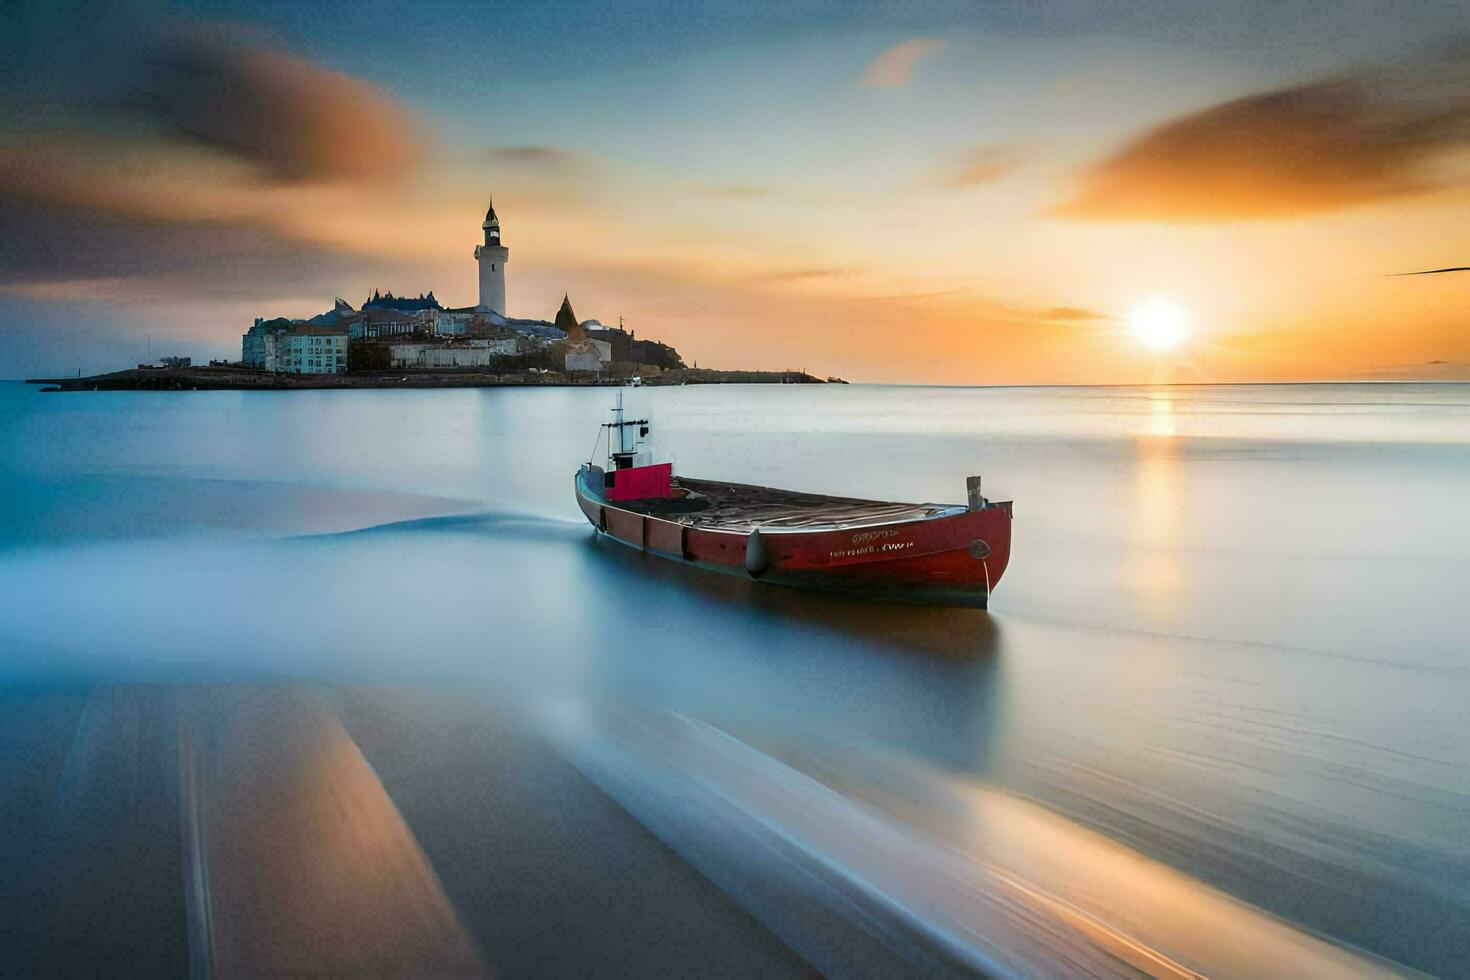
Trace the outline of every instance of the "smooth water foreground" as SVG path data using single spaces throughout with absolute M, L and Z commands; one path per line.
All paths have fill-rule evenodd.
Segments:
M 983 473 L 988 497 L 1015 500 L 1014 559 L 987 612 L 888 607 L 808 596 L 687 570 L 593 537 L 570 493 L 614 393 L 608 389 L 51 394 L 0 384 L 0 893 L 12 897 L 0 934 L 0 960 L 14 968 L 349 972 L 751 975 L 944 973 L 1470 974 L 1470 592 L 1470 385 L 1007 389 L 737 386 L 629 390 L 629 408 L 654 420 L 654 447 L 685 474 L 884 499 L 962 501 L 966 474 Z

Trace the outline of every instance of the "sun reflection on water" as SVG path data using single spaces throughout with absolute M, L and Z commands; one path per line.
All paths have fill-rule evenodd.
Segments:
M 1145 435 L 1163 438 L 1171 438 L 1177 435 L 1173 395 L 1166 390 L 1156 390 L 1149 393 L 1149 401 L 1150 413 Z
M 1142 597 L 1145 607 L 1155 612 L 1172 612 L 1180 586 L 1181 570 L 1177 552 L 1179 541 L 1182 498 L 1182 474 L 1178 450 L 1174 395 L 1166 389 L 1155 389 L 1148 393 L 1149 411 L 1143 431 L 1136 439 L 1134 508 L 1136 533 L 1134 539 L 1141 546 L 1130 577 L 1132 586 Z

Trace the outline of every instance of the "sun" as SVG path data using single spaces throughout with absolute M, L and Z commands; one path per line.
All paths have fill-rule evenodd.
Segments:
M 1187 317 L 1185 311 L 1176 303 L 1162 297 L 1153 297 L 1139 304 L 1130 314 L 1128 320 L 1129 330 L 1135 340 L 1152 351 L 1162 352 L 1173 347 L 1185 338 L 1187 331 Z

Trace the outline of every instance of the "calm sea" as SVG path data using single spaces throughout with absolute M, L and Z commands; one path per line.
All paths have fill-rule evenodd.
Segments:
M 987 497 L 1014 500 L 1014 559 L 987 612 L 874 606 L 801 595 L 690 571 L 593 538 L 571 495 L 615 392 L 609 389 L 49 394 L 0 384 L 0 894 L 18 898 L 0 931 L 0 961 L 26 969 L 103 969 L 127 956 L 140 973 L 273 970 L 728 975 L 1068 972 L 1108 965 L 1123 973 L 1470 972 L 1470 384 L 1001 389 L 841 386 L 722 386 L 627 390 L 629 409 L 652 420 L 652 447 L 684 474 L 879 499 L 963 502 L 965 476 L 982 474 Z

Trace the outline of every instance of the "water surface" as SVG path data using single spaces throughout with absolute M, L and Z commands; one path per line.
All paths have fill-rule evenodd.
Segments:
M 409 922 L 390 944 L 421 969 L 470 962 L 498 972 L 577 973 L 617 965 L 631 972 L 1037 972 L 1094 955 L 1126 972 L 1245 972 L 1268 963 L 1464 975 L 1470 956 L 1470 614 L 1462 573 L 1470 553 L 1470 385 L 1403 385 L 1022 389 L 710 386 L 628 391 L 631 408 L 654 419 L 654 446 L 684 474 L 883 499 L 962 501 L 965 475 L 982 473 L 988 497 L 1015 500 L 1014 557 L 988 612 L 873 606 L 790 593 L 690 571 L 593 538 L 570 493 L 613 393 L 602 389 L 42 394 L 0 384 L 0 739 L 0 881 L 21 882 L 34 910 L 4 933 L 5 951 L 41 965 L 88 965 L 65 940 L 107 896 L 144 889 L 157 903 L 134 913 L 161 971 L 212 955 L 221 971 L 313 963 L 243 960 L 328 930 L 316 967 L 344 966 L 365 922 Z M 295 873 L 291 894 L 351 891 L 357 903 L 324 924 L 319 901 L 262 914 Z M 276 876 L 252 871 L 285 827 L 298 832 Z M 1249 963 L 1201 938 L 1211 931 L 1259 938 Z M 998 911 L 1020 902 L 1056 929 L 1020 928 Z M 343 819 L 358 828 L 339 854 L 322 844 Z M 122 867 L 107 854 L 146 842 L 152 856 Z M 138 932 L 121 927 L 94 949 L 130 948 Z M 255 819 L 240 812 L 253 793 L 278 802 Z M 383 874 L 352 877 L 372 845 Z M 80 875 L 61 875 L 49 854 L 83 862 Z M 932 883 L 969 880 L 960 899 Z

